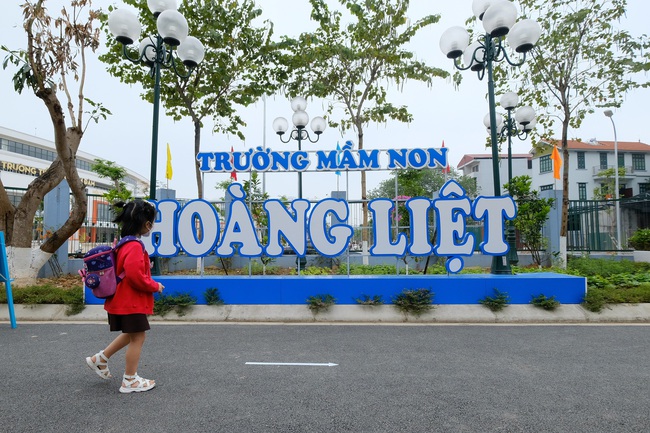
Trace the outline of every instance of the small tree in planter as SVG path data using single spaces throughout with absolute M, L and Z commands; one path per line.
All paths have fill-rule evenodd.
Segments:
M 650 229 L 640 229 L 635 232 L 628 240 L 628 244 L 634 249 L 634 258 L 635 262 L 650 262 Z

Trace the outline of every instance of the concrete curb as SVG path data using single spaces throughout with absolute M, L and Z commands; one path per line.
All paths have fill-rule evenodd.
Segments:
M 620 304 L 608 306 L 599 313 L 589 312 L 579 305 L 562 305 L 552 312 L 546 311 L 530 305 L 509 305 L 502 312 L 494 313 L 480 305 L 436 305 L 433 310 L 418 317 L 401 313 L 391 305 L 385 305 L 372 307 L 355 305 L 335 305 L 327 312 L 314 314 L 304 305 L 234 305 L 216 306 L 194 305 L 183 318 L 172 312 L 163 317 L 153 316 L 149 319 L 153 322 L 187 323 L 253 322 L 266 323 L 392 323 L 488 323 L 521 324 L 584 323 L 650 323 L 650 304 Z M 71 316 L 65 314 L 67 307 L 63 305 L 15 305 L 16 322 L 27 321 L 106 322 L 106 313 L 101 305 L 88 305 L 81 313 Z M 0 307 L 0 322 L 9 322 L 8 307 Z

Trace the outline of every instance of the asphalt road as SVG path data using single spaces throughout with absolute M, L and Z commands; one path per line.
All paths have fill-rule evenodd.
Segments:
M 246 432 L 643 432 L 650 431 L 650 326 L 438 326 L 272 325 L 154 325 L 145 344 L 139 374 L 158 381 L 157 388 L 147 393 L 123 395 L 117 391 L 124 364 L 123 352 L 110 360 L 114 378 L 105 382 L 87 368 L 83 359 L 105 346 L 112 336 L 104 324 L 21 324 L 14 331 L 6 324 L 0 325 L 0 432 Z M 249 365 L 245 362 L 333 363 L 337 366 L 308 366 Z

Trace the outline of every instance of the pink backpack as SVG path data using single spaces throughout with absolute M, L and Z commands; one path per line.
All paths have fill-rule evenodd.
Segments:
M 97 246 L 88 251 L 84 256 L 84 268 L 79 272 L 86 288 L 90 289 L 95 297 L 102 299 L 109 298 L 115 294 L 117 286 L 125 276 L 124 271 L 120 275 L 116 275 L 117 251 L 121 246 L 128 242 L 137 241 L 141 244 L 144 253 L 145 248 L 143 243 L 135 236 L 125 236 L 113 247 L 106 245 Z

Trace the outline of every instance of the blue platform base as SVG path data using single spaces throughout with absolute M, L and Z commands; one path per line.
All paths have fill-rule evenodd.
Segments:
M 162 276 L 154 278 L 165 286 L 165 294 L 189 294 L 197 299 L 197 304 L 205 304 L 204 292 L 209 288 L 217 288 L 225 304 L 244 305 L 305 305 L 308 297 L 321 294 L 331 294 L 338 304 L 356 304 L 355 300 L 363 295 L 375 296 L 380 295 L 386 304 L 391 303 L 394 297 L 405 289 L 430 289 L 435 293 L 433 304 L 478 304 L 480 299 L 494 295 L 494 289 L 507 293 L 511 304 L 528 304 L 534 296 L 542 294 L 548 297 L 554 296 L 561 304 L 578 304 L 583 301 L 587 285 L 586 278 L 553 273 L 535 273 L 515 275 L 500 275 L 482 274 L 460 275 L 360 276 L 223 276 Z M 103 304 L 103 300 L 95 298 L 90 290 L 86 290 L 86 304 Z

